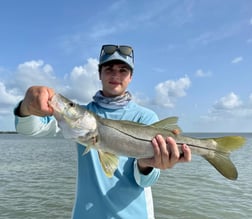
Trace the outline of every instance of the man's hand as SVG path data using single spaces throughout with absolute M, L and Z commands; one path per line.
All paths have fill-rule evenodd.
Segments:
M 168 136 L 165 140 L 161 135 L 158 135 L 152 139 L 152 143 L 154 151 L 154 156 L 153 158 L 149 158 L 139 159 L 138 162 L 139 171 L 146 175 L 150 172 L 151 172 L 152 168 L 158 168 L 164 170 L 168 168 L 172 168 L 176 163 L 185 162 L 189 162 L 191 159 L 191 151 L 189 147 L 185 144 L 183 144 L 181 148 L 183 155 L 181 157 L 180 152 L 178 147 L 174 139 Z
M 48 105 L 48 101 L 51 99 L 54 94 L 54 90 L 50 88 L 43 86 L 33 86 L 28 89 L 22 102 L 20 106 L 18 115 L 21 116 L 27 116 L 32 115 L 41 116 L 45 116 L 52 115 L 53 111 L 53 109 Z

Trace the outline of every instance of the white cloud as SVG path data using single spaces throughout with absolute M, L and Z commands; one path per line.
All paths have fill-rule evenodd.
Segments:
M 214 108 L 217 109 L 231 109 L 239 107 L 242 105 L 242 101 L 239 98 L 235 93 L 231 92 L 231 93 L 226 96 L 225 96 L 221 98 L 214 104 Z
M 210 121 L 214 122 L 215 121 L 224 122 L 223 126 L 227 125 L 228 127 L 228 122 L 233 121 L 232 123 L 234 123 L 238 121 L 242 121 L 243 120 L 247 125 L 247 121 L 249 121 L 252 117 L 252 106 L 251 108 L 252 100 L 252 93 L 249 97 L 249 98 L 248 102 L 244 102 L 234 93 L 232 92 L 227 95 L 223 97 L 222 97 L 217 101 L 214 103 L 213 107 L 209 111 L 207 115 L 206 116 L 202 116 L 203 120 L 207 121 L 211 122 Z
M 209 77 L 213 74 L 209 71 L 207 72 L 204 72 L 202 69 L 198 69 L 195 73 L 196 77 Z
M 85 102 L 90 101 L 92 97 L 99 87 L 100 82 L 99 81 L 97 66 L 98 66 L 98 60 L 89 58 L 85 65 L 81 66 L 74 67 L 70 74 L 65 77 L 65 79 L 57 79 L 53 69 L 51 65 L 47 64 L 42 60 L 34 60 L 25 62 L 19 65 L 15 71 L 8 74 L 1 74 L 2 81 L 0 81 L 0 118 L 13 117 L 12 112 L 14 107 L 24 96 L 27 89 L 31 86 L 38 85 L 42 85 L 52 87 L 56 91 L 64 94 L 70 98 L 75 98 L 79 101 Z M 6 79 L 3 82 L 3 76 Z M 2 122 L 1 128 L 3 124 L 7 122 Z
M 147 97 L 144 93 L 136 92 L 134 93 L 132 93 L 132 97 L 134 101 L 140 105 L 146 106 L 148 107 L 152 107 L 150 106 L 153 101 L 151 101 L 149 97 Z
M 243 57 L 240 56 L 235 58 L 231 61 L 233 64 L 236 64 L 242 61 L 243 61 Z
M 78 66 L 74 67 L 70 74 L 65 77 L 66 78 L 64 79 L 68 81 L 66 93 L 70 96 L 68 97 L 76 98 L 80 101 L 85 103 L 90 101 L 95 93 L 100 87 L 100 84 L 98 70 L 98 61 L 97 59 L 89 58 L 87 64 L 86 64 L 82 66 Z
M 0 112 L 4 112 L 5 111 L 3 107 L 3 106 L 7 106 L 15 104 L 17 104 L 18 101 L 21 100 L 21 96 L 17 94 L 15 90 L 14 89 L 10 89 L 8 90 L 3 82 L 0 81 L 0 104 L 2 107 L 1 106 L 1 110 Z
M 22 99 L 22 95 L 21 97 L 18 93 L 17 94 L 15 89 L 10 89 L 6 87 L 4 83 L 0 81 L 0 124 L 0 130 L 12 130 L 14 125 L 14 121 L 13 114 L 12 114 L 14 106 Z
M 174 107 L 174 105 L 177 99 L 186 95 L 186 91 L 185 90 L 189 88 L 191 83 L 190 79 L 186 76 L 182 78 L 181 78 L 176 81 L 168 80 L 164 82 L 158 84 L 155 88 L 156 93 L 156 97 L 154 101 L 155 104 L 161 106 L 170 108 Z
M 12 80 L 8 79 L 8 83 L 0 82 L 0 90 L 1 94 L 0 99 L 0 103 L 11 103 L 9 104 L 17 103 L 17 100 L 21 98 L 25 93 L 27 89 L 31 86 L 38 85 L 48 86 L 54 88 L 56 92 L 60 92 L 75 98 L 81 101 L 87 101 L 91 99 L 93 94 L 99 89 L 100 81 L 99 83 L 98 66 L 98 60 L 90 58 L 87 63 L 82 66 L 78 66 L 74 67 L 72 71 L 62 79 L 57 79 L 55 74 L 51 65 L 45 63 L 41 60 L 36 61 L 34 60 L 22 63 L 23 64 L 18 65 L 16 72 L 12 74 Z
M 204 127 L 210 132 L 220 132 L 218 131 L 225 132 L 251 132 L 251 124 L 250 122 L 252 118 L 252 108 L 250 104 L 241 100 L 235 93 L 232 92 L 227 95 L 219 99 L 213 106 L 206 115 L 200 116 L 201 120 L 199 122 L 199 127 Z M 252 99 L 252 94 L 249 98 Z
M 27 89 L 29 87 L 33 85 L 43 85 L 51 87 L 55 87 L 58 83 L 54 74 L 54 72 L 52 66 L 48 64 L 45 64 L 44 61 L 40 60 L 31 60 L 18 65 L 17 70 L 14 74 L 13 80 L 10 83 L 10 85 L 21 93 L 24 93 Z

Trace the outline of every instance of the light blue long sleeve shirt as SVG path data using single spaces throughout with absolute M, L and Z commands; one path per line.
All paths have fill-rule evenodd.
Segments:
M 112 178 L 107 178 L 103 171 L 99 160 L 99 156 L 96 150 L 91 149 L 89 153 L 83 155 L 85 148 L 83 145 L 77 144 L 78 164 L 76 196 L 72 216 L 73 219 L 115 219 L 119 218 L 128 219 L 128 218 L 135 219 L 154 218 L 153 204 L 151 190 L 151 186 L 157 181 L 160 174 L 160 170 L 154 168 L 148 175 L 144 175 L 139 172 L 136 159 L 120 156 L 119 159 L 119 165 Z M 117 120 L 128 120 L 138 122 L 144 124 L 151 124 L 159 120 L 154 112 L 131 101 L 125 106 L 118 109 L 109 109 L 101 107 L 96 103 L 92 102 L 86 106 L 87 109 L 102 117 Z M 15 117 L 16 131 L 24 134 L 36 136 L 44 136 L 55 135 L 58 129 L 56 120 L 52 117 L 38 117 L 34 116 L 24 117 Z M 120 141 L 117 145 L 120 146 Z

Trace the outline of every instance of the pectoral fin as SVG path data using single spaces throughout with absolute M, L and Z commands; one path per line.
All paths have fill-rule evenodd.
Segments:
M 100 161 L 103 169 L 107 177 L 111 178 L 113 175 L 118 166 L 119 161 L 117 156 L 113 154 L 99 150 L 98 152 Z
M 86 146 L 86 148 L 82 155 L 83 157 L 85 155 L 90 151 L 91 147 L 90 146 Z

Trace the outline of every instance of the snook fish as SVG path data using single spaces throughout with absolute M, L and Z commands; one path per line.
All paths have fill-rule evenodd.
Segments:
M 227 136 L 215 138 L 193 138 L 181 135 L 178 130 L 180 130 L 177 124 L 177 117 L 170 117 L 150 125 L 145 125 L 134 122 L 128 121 L 105 119 L 98 116 L 59 94 L 55 94 L 49 102 L 54 111 L 54 115 L 65 138 L 72 139 L 81 144 L 86 146 L 85 154 L 92 148 L 98 151 L 103 170 L 108 177 L 112 177 L 118 165 L 118 155 L 136 158 L 146 158 L 153 157 L 154 153 L 151 141 L 154 136 L 160 134 L 164 137 L 170 136 L 174 138 L 180 150 L 182 144 L 186 144 L 190 147 L 192 154 L 200 155 L 216 168 L 222 175 L 231 180 L 237 179 L 238 175 L 236 168 L 229 157 L 231 152 L 239 148 L 245 143 L 245 139 L 241 136 Z

